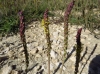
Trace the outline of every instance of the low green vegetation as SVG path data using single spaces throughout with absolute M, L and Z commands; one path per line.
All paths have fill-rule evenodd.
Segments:
M 25 22 L 26 24 L 31 22 L 32 21 L 37 20 L 41 20 L 43 13 L 47 8 L 52 12 L 52 11 L 61 10 L 64 12 L 66 8 L 66 7 L 70 1 L 70 0 L 43 0 L 15 0 L 17 1 L 13 0 L 0 0 L 0 33 L 5 33 L 18 32 L 19 21 L 18 20 L 18 13 L 21 9 L 24 13 Z M 92 31 L 96 28 L 98 28 L 99 30 L 100 26 L 99 21 L 100 21 L 99 17 L 100 13 L 99 8 L 100 7 L 99 2 L 100 4 L 99 0 L 86 0 L 88 1 L 80 0 L 76 0 L 75 5 L 72 11 L 72 15 L 71 13 L 69 21 L 72 24 L 81 25 L 83 24 L 85 28 L 87 28 L 91 30 Z M 50 16 L 56 16 L 54 17 L 59 16 L 53 13 L 49 13 Z M 61 16 L 63 17 L 62 14 Z

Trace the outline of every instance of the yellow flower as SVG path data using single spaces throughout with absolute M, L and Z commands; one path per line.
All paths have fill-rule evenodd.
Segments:
M 47 21 L 46 22 L 43 18 L 41 22 L 42 26 L 49 25 L 51 23 Z
M 42 28 L 45 24 L 45 22 L 43 18 L 41 22 Z

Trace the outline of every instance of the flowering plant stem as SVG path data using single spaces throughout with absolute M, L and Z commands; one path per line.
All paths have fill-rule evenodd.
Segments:
M 46 33 L 47 45 L 48 52 L 47 50 L 48 58 L 48 74 L 50 74 L 50 56 L 51 44 L 50 40 L 49 27 L 47 26 L 45 26 L 48 31 L 48 33 Z
M 50 74 L 50 54 L 51 46 L 50 37 L 49 28 L 48 15 L 48 11 L 47 9 L 44 13 L 44 19 L 42 19 L 42 25 L 44 29 L 46 37 L 47 43 L 47 49 L 48 61 L 48 74 Z
M 27 74 L 27 71 L 29 63 L 29 59 L 28 61 L 29 57 L 28 59 L 29 54 L 28 54 L 26 42 L 25 37 L 24 38 L 25 41 L 23 43 L 24 51 L 26 63 L 26 70 L 25 70 Z
M 64 54 L 62 62 L 63 60 L 61 69 L 60 74 L 62 74 L 62 71 L 64 64 L 67 53 L 66 50 L 67 50 L 68 42 L 68 22 L 69 16 L 74 5 L 75 0 L 74 2 L 74 0 L 68 5 L 68 7 L 65 12 L 64 15 Z
M 25 57 L 26 63 L 26 71 L 25 69 L 26 74 L 27 74 L 27 69 L 29 64 L 28 55 L 27 46 L 25 36 L 24 32 L 25 34 L 25 25 L 23 21 L 24 18 L 22 14 L 24 12 L 20 11 L 19 13 L 20 23 L 20 34 L 21 40 L 23 44 Z
M 82 50 L 81 44 L 80 37 L 82 29 L 81 27 L 77 32 L 76 40 L 77 44 L 76 49 L 76 59 L 75 68 L 75 72 L 73 73 L 77 74 L 78 73 L 78 69 L 80 60 L 81 48 Z

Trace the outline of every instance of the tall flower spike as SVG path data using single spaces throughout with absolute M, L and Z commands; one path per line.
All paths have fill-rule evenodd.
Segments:
M 69 14 L 70 14 L 72 9 L 74 5 L 75 0 L 74 2 L 73 0 L 68 6 L 64 14 L 64 50 L 66 51 L 68 43 L 68 22 Z
M 45 21 L 48 21 L 48 8 L 44 13 L 44 15 L 43 16 Z
M 51 46 L 50 37 L 49 28 L 49 24 L 50 24 L 48 20 L 48 11 L 47 9 L 44 13 L 42 21 L 42 25 L 44 29 L 46 37 L 47 43 L 47 47 L 48 51 L 47 49 L 48 61 L 48 74 L 50 74 L 50 54 Z
M 74 5 L 75 1 L 73 0 L 68 6 L 64 14 L 64 19 L 67 20 L 68 20 L 68 17 L 71 12 L 72 9 Z
M 28 58 L 29 60 L 28 55 L 30 54 L 28 54 L 26 41 L 24 31 L 25 33 L 25 25 L 23 21 L 24 18 L 22 13 L 24 12 L 20 11 L 19 14 L 20 24 L 20 28 L 19 26 L 20 30 L 19 28 L 21 40 L 23 44 L 25 57 L 26 63 L 26 71 L 25 69 L 26 73 L 27 74 L 28 64 L 29 66 L 29 62 Z
M 76 50 L 76 57 L 75 70 L 75 74 L 79 73 L 78 72 L 78 69 L 80 60 L 81 50 L 82 50 L 80 37 L 81 35 L 82 28 L 78 29 L 76 37 L 76 41 L 77 45 Z
M 64 54 L 63 59 L 64 57 L 62 64 L 62 66 L 60 74 L 62 74 L 62 72 L 65 60 L 66 56 L 67 55 L 68 55 L 66 51 L 68 46 L 68 22 L 69 16 L 74 5 L 75 1 L 73 0 L 68 6 L 64 14 Z
M 23 21 L 23 17 L 24 18 L 22 14 L 24 12 L 20 11 L 19 14 L 20 24 L 20 28 L 19 28 L 21 40 L 23 41 L 24 34 L 25 30 L 25 25 Z

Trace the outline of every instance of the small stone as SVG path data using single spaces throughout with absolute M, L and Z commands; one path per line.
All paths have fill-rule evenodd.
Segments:
M 6 47 L 9 47 L 10 45 L 10 43 L 6 43 Z
M 86 43 L 89 45 L 92 43 L 88 42 Z
M 42 45 L 37 47 L 39 51 L 42 51 L 44 48 Z
M 92 40 L 92 39 L 88 37 L 88 40 Z
M 64 65 L 63 68 L 64 72 L 66 69 L 66 67 Z
M 22 65 L 22 70 L 25 70 L 26 69 L 26 65 L 22 64 L 21 67 Z
M 64 38 L 64 36 L 59 35 L 59 38 L 63 40 Z
M 9 47 L 5 48 L 2 52 L 1 50 L 1 53 L 8 53 L 9 49 Z
M 24 50 L 24 48 L 22 47 L 21 48 L 20 47 L 18 51 L 20 52 L 23 52 Z
M 13 56 L 13 52 L 11 51 L 10 51 L 7 53 L 9 57 L 12 57 Z
M 37 71 L 39 71 L 42 67 L 43 66 L 37 66 Z
M 85 73 L 80 73 L 83 74 L 87 74 Z
M 3 65 L 2 72 L 1 74 L 10 74 L 12 69 L 10 66 L 6 65 L 4 67 Z
M 72 66 L 72 69 L 75 69 L 75 66 Z
M 34 42 L 34 46 L 37 46 L 35 47 L 39 46 L 39 42 Z M 44 41 L 46 41 L 45 39 Z
M 29 48 L 33 47 L 32 46 L 32 44 L 28 43 L 27 46 Z
M 45 70 L 45 64 L 44 66 L 43 64 L 41 69 Z
M 84 40 L 82 37 L 81 42 L 85 42 L 85 38 Z
M 56 59 L 52 59 L 53 64 L 54 63 L 56 63 L 60 60 Z
M 53 70 L 54 68 L 54 66 L 51 62 L 50 64 L 50 70 Z
M 36 48 L 33 49 L 28 52 L 34 55 L 37 53 L 38 53 L 38 49 Z
M 58 65 L 61 63 L 58 62 L 54 64 L 58 67 Z
M 54 32 L 53 34 L 54 38 L 57 38 L 59 34 L 58 32 Z
M 67 53 L 71 53 L 74 48 L 74 46 L 69 49 L 65 51 L 67 51 Z
M 10 74 L 18 74 L 18 71 L 12 70 Z
M 86 59 L 83 59 L 82 62 L 85 63 L 86 63 Z
M 64 27 L 61 27 L 62 32 L 64 29 Z
M 59 40 L 57 40 L 57 44 L 59 44 L 60 46 L 61 42 L 60 40 Z
M 85 31 L 85 34 L 87 34 L 91 33 L 87 28 Z
M 55 51 L 51 50 L 50 54 L 53 59 L 56 59 L 57 57 L 57 53 Z
M 54 39 L 53 42 L 53 44 L 57 44 L 57 40 Z
M 42 56 L 40 54 L 35 54 L 37 55 L 34 57 L 39 58 Z
M 63 55 L 64 55 L 65 52 L 64 51 L 60 51 L 62 56 Z
M 97 34 L 99 34 L 100 32 L 98 29 L 97 29 L 93 31 Z
M 72 57 L 71 55 L 70 60 L 74 62 L 76 61 L 76 58 L 73 56 Z

